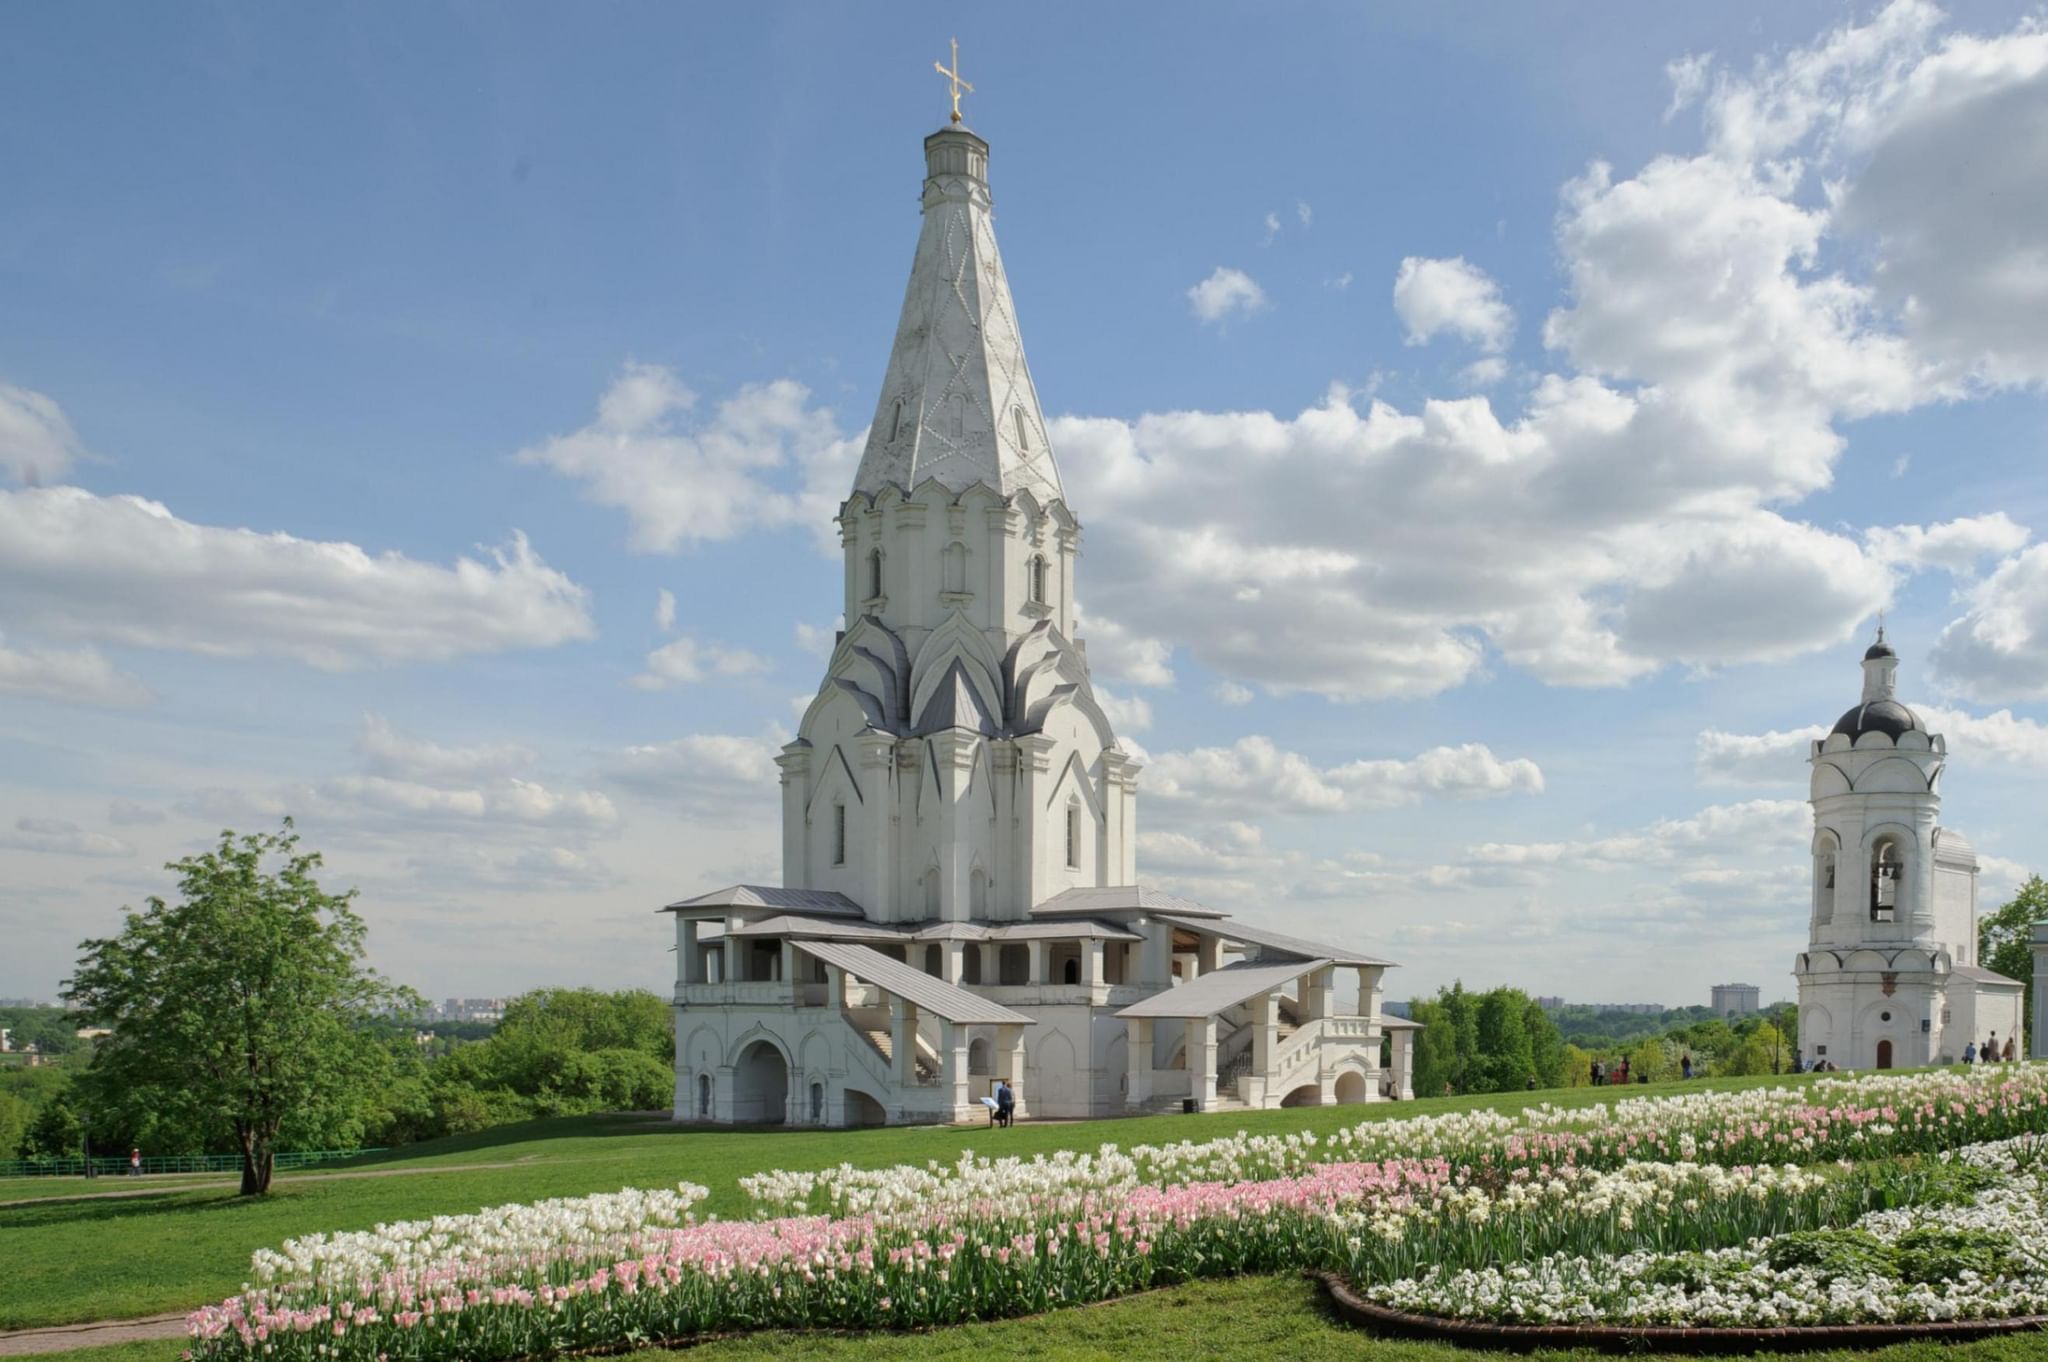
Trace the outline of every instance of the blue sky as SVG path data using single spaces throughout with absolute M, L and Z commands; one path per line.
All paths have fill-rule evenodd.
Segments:
M 293 813 L 339 883 L 360 885 L 377 963 L 436 995 L 498 993 L 546 982 L 662 986 L 658 904 L 699 887 L 776 875 L 773 753 L 816 683 L 839 589 L 826 535 L 871 410 L 915 236 L 921 140 L 946 114 L 933 60 L 957 34 L 1030 361 L 1085 540 L 1080 594 L 1099 682 L 1150 765 L 1141 787 L 1141 876 L 1308 934 L 1345 935 L 1403 961 L 1397 993 L 1462 979 L 1575 996 L 1691 1002 L 1730 978 L 1785 995 L 1805 916 L 1803 735 L 1855 699 L 1860 646 L 1885 607 L 1907 691 L 1951 737 L 1945 813 L 1986 855 L 1986 907 L 2041 861 L 2040 779 L 2048 766 L 2048 419 L 2048 41 L 2032 8 L 2000 5 L 1571 7 L 1281 5 L 1277 7 L 418 6 L 389 11 L 228 5 L 18 8 L 0 45 L 0 929 L 0 994 L 51 995 L 80 941 L 168 882 L 158 867 L 217 832 Z

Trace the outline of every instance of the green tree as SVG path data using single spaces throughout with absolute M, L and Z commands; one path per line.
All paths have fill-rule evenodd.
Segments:
M 1563 1048 L 1562 1080 L 1560 1086 L 1580 1087 L 1591 1086 L 1590 1069 L 1594 1054 L 1571 1043 L 1564 1043 Z
M 418 996 L 391 985 L 362 964 L 365 926 L 351 906 L 356 892 L 327 895 L 312 877 L 322 858 L 301 850 L 290 818 L 279 833 L 222 834 L 218 848 L 168 865 L 179 876 L 179 903 L 152 897 L 143 913 L 127 913 L 119 936 L 84 942 L 78 972 L 66 983 L 65 996 L 91 1022 L 111 1028 L 88 1071 L 96 1111 L 110 1104 L 137 1115 L 147 1113 L 170 1127 L 230 1136 L 243 1157 L 241 1193 L 258 1196 L 268 1190 L 281 1134 L 322 1145 L 360 1134 L 361 1113 L 389 1065 L 389 1050 L 363 1035 L 376 1013 L 420 1008 Z
M 2027 985 L 2022 1016 L 2032 1018 L 2034 1004 L 2032 979 L 2031 936 L 2034 925 L 2048 920 L 2048 883 L 2039 875 L 2033 875 L 2019 890 L 2013 899 L 1994 912 L 1981 918 L 1979 924 L 1978 961 L 1981 966 L 2011 978 L 2024 981 Z
M 1789 1049 L 1782 1032 L 1769 1022 L 1763 1022 L 1748 1031 L 1737 1049 L 1722 1063 L 1721 1072 L 1730 1075 L 1767 1075 L 1782 1072 L 1789 1062 Z
M 1567 1070 L 1566 1045 L 1559 1029 L 1546 1010 L 1533 1000 L 1524 998 L 1523 1023 L 1528 1037 L 1533 1067 L 1538 1086 L 1545 1088 L 1566 1086 Z
M 1472 1091 L 1505 1092 L 1526 1089 L 1536 1073 L 1525 1016 L 1530 1000 L 1518 990 L 1499 987 L 1480 996 L 1477 1012 L 1477 1050 Z

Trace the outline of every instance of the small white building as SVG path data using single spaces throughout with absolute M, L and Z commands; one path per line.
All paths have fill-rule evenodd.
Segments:
M 1081 526 L 1066 501 L 992 228 L 986 141 L 957 123 L 926 138 L 923 219 L 901 316 L 861 465 L 837 519 L 844 550 L 844 629 L 781 766 L 783 887 L 738 885 L 676 902 L 676 1118 L 837 1126 L 972 1119 L 1000 1077 L 1030 1115 L 1082 1118 L 1180 1107 L 1249 1108 L 1408 1096 L 1411 1024 L 1379 1015 L 1384 960 L 1366 952 L 1278 935 L 1138 883 L 1135 824 L 1139 765 L 1119 742 L 1095 694 L 1074 615 Z M 1393 1067 L 1381 1073 L 1382 1035 L 1393 1036 Z
M 2001 1048 L 2021 1027 L 2023 984 L 1977 965 L 1977 856 L 1961 833 L 1938 826 L 1939 782 L 1946 765 L 1945 742 L 1894 696 L 1898 658 L 1881 633 L 1863 657 L 1863 696 L 1811 750 L 1811 803 L 1814 813 L 1810 945 L 1796 960 L 1801 1057 L 1845 1069 L 1908 1067 L 1956 1061 L 1972 1041 L 1981 1047 L 1994 1035 Z

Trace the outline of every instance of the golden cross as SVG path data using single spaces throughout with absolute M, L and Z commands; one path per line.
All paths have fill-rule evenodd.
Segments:
M 957 38 L 950 41 L 952 69 L 935 61 L 934 66 L 938 73 L 949 79 L 952 104 L 951 123 L 961 124 L 960 97 L 962 90 L 973 93 L 974 86 L 960 78 L 959 70 Z

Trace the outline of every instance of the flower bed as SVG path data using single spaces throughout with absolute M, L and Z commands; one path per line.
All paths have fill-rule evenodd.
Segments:
M 1760 1236 L 1740 1245 L 1698 1252 L 1554 1253 L 1502 1266 L 1433 1266 L 1412 1277 L 1361 1286 L 1366 1301 L 1406 1314 L 1510 1324 L 1769 1328 L 1851 1324 L 1980 1320 L 2048 1314 L 2048 1163 L 2040 1136 L 1958 1150 L 1951 1160 L 1975 1188 L 1958 1204 L 1924 1203 L 1866 1213 L 1846 1229 L 1821 1229 Z M 1354 1270 L 1354 1280 L 1371 1282 L 1366 1272 Z
M 1852 1144 L 1866 1156 L 1925 1152 L 2013 1124 L 2048 1124 L 2048 1074 L 2014 1068 L 1966 1078 L 1935 1074 L 1729 1098 L 1736 1115 L 1718 1115 L 1696 1098 L 1627 1101 L 1593 1115 L 1539 1109 L 1516 1121 L 1490 1113 L 1366 1125 L 1333 1137 L 1246 1138 L 1031 1160 L 975 1160 L 875 1172 L 769 1173 L 745 1181 L 760 1206 L 794 1212 L 737 1223 L 693 1220 L 703 1187 L 570 1199 L 296 1241 L 256 1256 L 250 1288 L 191 1317 L 196 1358 L 499 1359 L 765 1327 L 905 1328 L 1027 1313 L 1205 1276 L 1294 1269 L 1344 1269 L 1361 1281 L 1442 1286 L 1496 1264 L 1653 1263 L 1684 1255 L 1712 1265 L 1747 1245 L 1903 1207 L 1975 1201 L 1982 1188 L 1956 1189 L 1974 1163 L 1872 1157 L 1854 1166 L 1741 1165 L 1736 1152 L 1789 1140 L 1799 1156 Z M 1409 1156 L 1362 1158 L 1356 1152 L 1403 1143 Z

